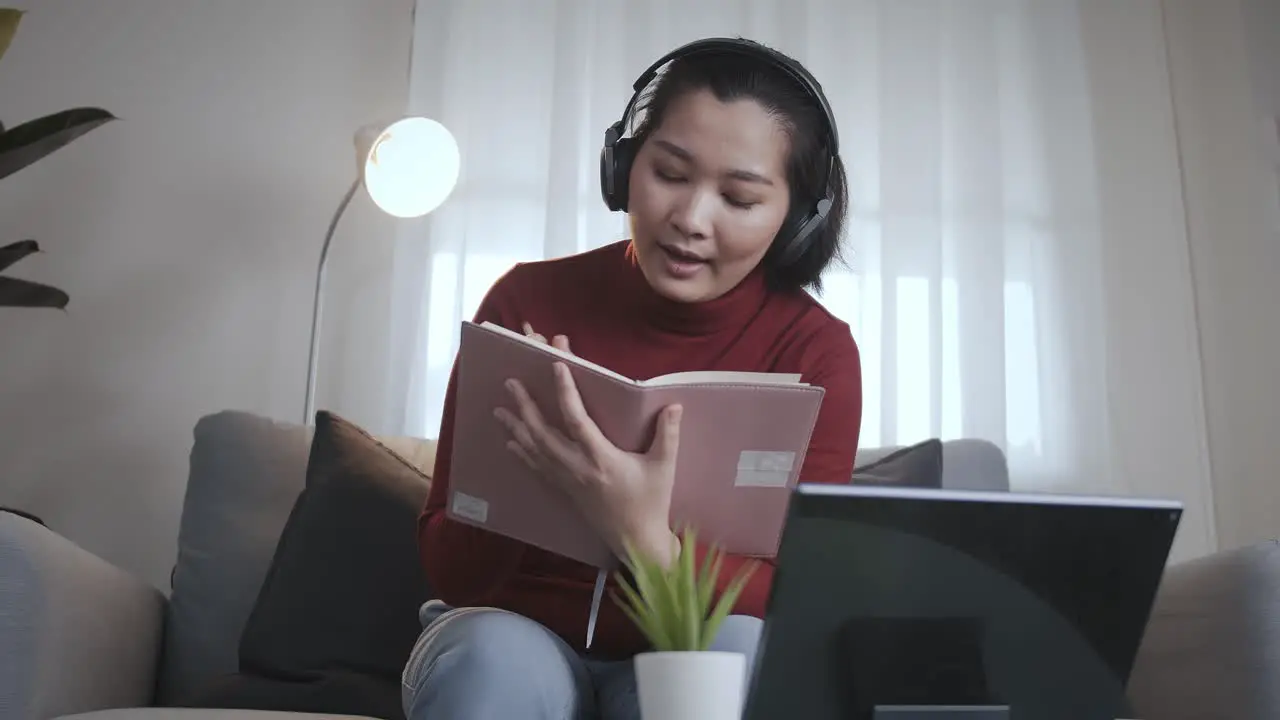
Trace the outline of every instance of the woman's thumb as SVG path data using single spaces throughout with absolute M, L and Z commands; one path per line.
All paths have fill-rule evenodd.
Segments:
M 664 409 L 660 418 L 655 439 L 650 450 L 650 455 L 658 460 L 674 460 L 678 451 L 681 421 L 683 409 L 681 405 L 671 405 Z

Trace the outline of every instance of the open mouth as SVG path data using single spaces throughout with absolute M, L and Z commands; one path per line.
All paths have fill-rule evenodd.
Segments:
M 706 259 L 694 253 L 671 245 L 659 244 L 660 248 L 668 257 L 677 262 L 684 263 L 706 263 Z

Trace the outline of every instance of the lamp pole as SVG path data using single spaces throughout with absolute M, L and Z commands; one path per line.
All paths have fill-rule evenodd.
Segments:
M 303 425 L 310 425 L 314 420 L 314 405 L 318 363 L 320 327 L 323 305 L 323 294 L 327 272 L 329 250 L 338 223 L 362 181 L 358 175 L 343 197 L 330 221 L 321 250 L 316 274 L 307 379 L 303 420 Z

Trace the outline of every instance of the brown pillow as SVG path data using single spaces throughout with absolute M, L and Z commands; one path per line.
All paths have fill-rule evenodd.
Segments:
M 423 473 L 354 424 L 324 410 L 318 414 L 308 464 L 305 487 L 294 506 L 277 547 L 271 567 L 240 640 L 240 672 L 288 680 L 314 680 L 326 673 L 350 672 L 397 681 L 420 630 L 416 611 L 431 596 L 417 550 L 416 522 L 430 486 Z
M 942 442 L 937 439 L 930 439 L 920 443 L 898 449 L 875 461 L 854 469 L 851 484 L 896 487 L 929 488 L 937 489 L 942 487 L 943 464 Z

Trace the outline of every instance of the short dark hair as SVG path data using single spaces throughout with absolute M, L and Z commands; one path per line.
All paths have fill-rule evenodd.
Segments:
M 787 134 L 789 147 L 786 171 L 791 205 L 783 227 L 793 227 L 795 217 L 812 208 L 813 202 L 825 195 L 832 203 L 823 225 L 808 238 L 805 250 L 797 259 L 784 265 L 780 260 L 780 244 L 777 238 L 762 262 L 771 285 L 784 290 L 821 289 L 821 275 L 833 261 L 842 260 L 841 243 L 847 206 L 847 184 L 844 166 L 838 156 L 832 162 L 825 146 L 826 122 L 822 109 L 809 92 L 786 73 L 763 58 L 736 52 L 707 52 L 681 57 L 671 62 L 638 102 L 637 108 L 643 115 L 633 135 L 639 149 L 660 123 L 671 103 L 687 93 L 708 89 L 722 102 L 743 98 L 755 100 L 779 121 Z

